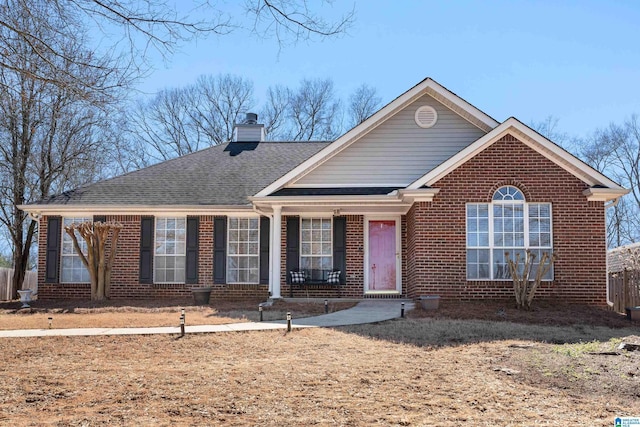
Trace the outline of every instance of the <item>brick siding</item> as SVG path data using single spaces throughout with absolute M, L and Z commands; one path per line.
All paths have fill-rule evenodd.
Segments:
M 606 304 L 606 262 L 605 219 L 603 202 L 588 202 L 582 192 L 589 186 L 508 134 L 432 186 L 441 189 L 432 202 L 416 203 L 407 214 L 407 241 L 408 251 L 407 268 L 408 296 L 413 298 L 426 294 L 440 294 L 443 298 L 462 299 L 513 299 L 513 290 L 511 281 L 466 281 L 466 218 L 465 207 L 468 202 L 490 203 L 494 191 L 504 185 L 513 185 L 522 190 L 528 202 L 551 202 L 552 206 L 553 247 L 558 256 L 554 269 L 554 282 L 545 282 L 538 291 L 535 298 L 561 300 L 566 302 L 602 305 Z
M 511 136 L 507 135 L 435 184 L 440 190 L 432 202 L 415 203 L 402 219 L 402 295 L 414 298 L 426 294 L 437 294 L 450 299 L 513 299 L 511 281 L 466 281 L 466 250 L 465 205 L 470 202 L 489 203 L 496 188 L 505 185 L 514 185 L 523 191 L 528 202 L 551 202 L 553 215 L 553 245 L 558 257 L 555 267 L 555 281 L 543 283 L 537 298 L 558 299 L 569 302 L 603 305 L 606 297 L 605 284 L 605 218 L 603 202 L 588 202 L 582 193 L 588 186 L 578 179 Z M 140 232 L 140 215 L 128 216 L 107 216 L 108 221 L 117 221 L 123 224 L 113 271 L 111 295 L 113 299 L 189 297 L 191 284 L 138 284 Z M 364 292 L 364 216 L 347 214 L 347 257 L 346 286 L 322 286 L 294 287 L 294 297 L 362 297 Z M 200 216 L 198 286 L 212 286 L 212 298 L 268 297 L 268 285 L 235 285 L 213 284 L 213 216 Z M 39 298 L 90 298 L 90 284 L 52 284 L 44 282 L 47 226 L 47 216 L 40 219 L 38 266 Z M 281 296 L 289 296 L 290 290 L 286 280 L 286 217 L 282 217 L 281 234 Z

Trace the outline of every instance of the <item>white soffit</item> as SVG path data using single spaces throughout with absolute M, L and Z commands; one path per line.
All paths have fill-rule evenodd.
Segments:
M 431 186 L 440 179 L 457 168 L 506 135 L 510 133 L 526 145 L 558 165 L 590 186 L 601 185 L 614 190 L 625 191 L 625 189 L 568 152 L 533 130 L 513 117 L 508 119 L 490 132 L 484 136 L 408 186 L 407 189 L 417 189 L 425 186 Z
M 488 133 L 500 123 L 452 92 L 448 90 L 430 78 L 426 78 L 379 110 L 365 121 L 344 134 L 332 143 L 256 194 L 257 197 L 267 196 L 306 174 L 322 163 L 334 156 L 385 121 L 423 95 L 428 94 L 455 112 L 468 121 Z

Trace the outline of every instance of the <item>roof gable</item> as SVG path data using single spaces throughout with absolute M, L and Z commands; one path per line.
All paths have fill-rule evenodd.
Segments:
M 259 197 L 267 196 L 291 183 L 344 150 L 390 118 L 424 95 L 428 95 L 456 113 L 486 133 L 498 125 L 497 121 L 429 78 L 427 78 L 382 108 L 366 120 L 343 135 L 331 144 L 256 194 Z
M 426 186 L 430 186 L 455 169 L 509 133 L 513 134 L 520 141 L 592 187 L 587 195 L 592 200 L 607 200 L 626 194 L 628 191 L 579 159 L 516 119 L 511 117 L 484 136 L 415 181 L 406 188 L 411 189 L 416 189 Z
M 365 186 L 392 186 L 404 188 L 418 178 L 478 139 L 486 133 L 429 95 L 424 94 L 354 142 L 289 183 L 285 188 L 296 187 L 342 187 Z M 424 128 L 417 124 L 415 118 L 418 110 L 426 105 L 436 111 L 437 119 L 434 125 Z

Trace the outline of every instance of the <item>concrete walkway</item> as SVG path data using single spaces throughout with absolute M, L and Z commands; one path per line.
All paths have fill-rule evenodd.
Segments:
M 412 300 L 364 300 L 352 308 L 318 316 L 296 319 L 292 319 L 292 328 L 325 327 L 331 327 L 379 322 L 401 317 L 401 304 L 404 303 L 405 312 L 415 308 Z M 167 334 L 180 334 L 180 326 L 175 327 L 125 328 L 86 328 L 64 329 L 38 329 L 6 330 L 0 331 L 0 338 L 21 337 L 74 336 L 140 335 Z M 256 322 L 234 323 L 219 325 L 201 325 L 185 326 L 186 334 L 197 333 L 208 333 L 271 330 L 283 330 L 287 328 L 286 321 L 273 321 L 269 322 Z

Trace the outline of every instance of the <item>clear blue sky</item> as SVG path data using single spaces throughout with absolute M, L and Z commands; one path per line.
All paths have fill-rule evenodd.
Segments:
M 363 82 L 376 87 L 385 104 L 426 77 L 432 78 L 499 121 L 514 116 L 524 122 L 541 121 L 550 115 L 559 119 L 559 130 L 574 136 L 585 136 L 612 122 L 621 122 L 635 112 L 640 114 L 640 1 L 418 1 L 337 0 L 330 12 L 350 9 L 355 4 L 356 22 L 347 35 L 319 42 L 307 42 L 279 49 L 276 40 L 259 40 L 242 32 L 189 43 L 165 66 L 159 61 L 155 72 L 140 85 L 141 90 L 152 93 L 165 87 L 181 86 L 193 82 L 198 75 L 228 73 L 239 75 L 254 81 L 256 97 L 262 97 L 270 85 L 281 84 L 295 87 L 302 78 L 332 78 L 339 95 L 344 98 Z M 241 7 L 232 2 L 220 2 L 219 7 L 231 13 L 243 13 Z

